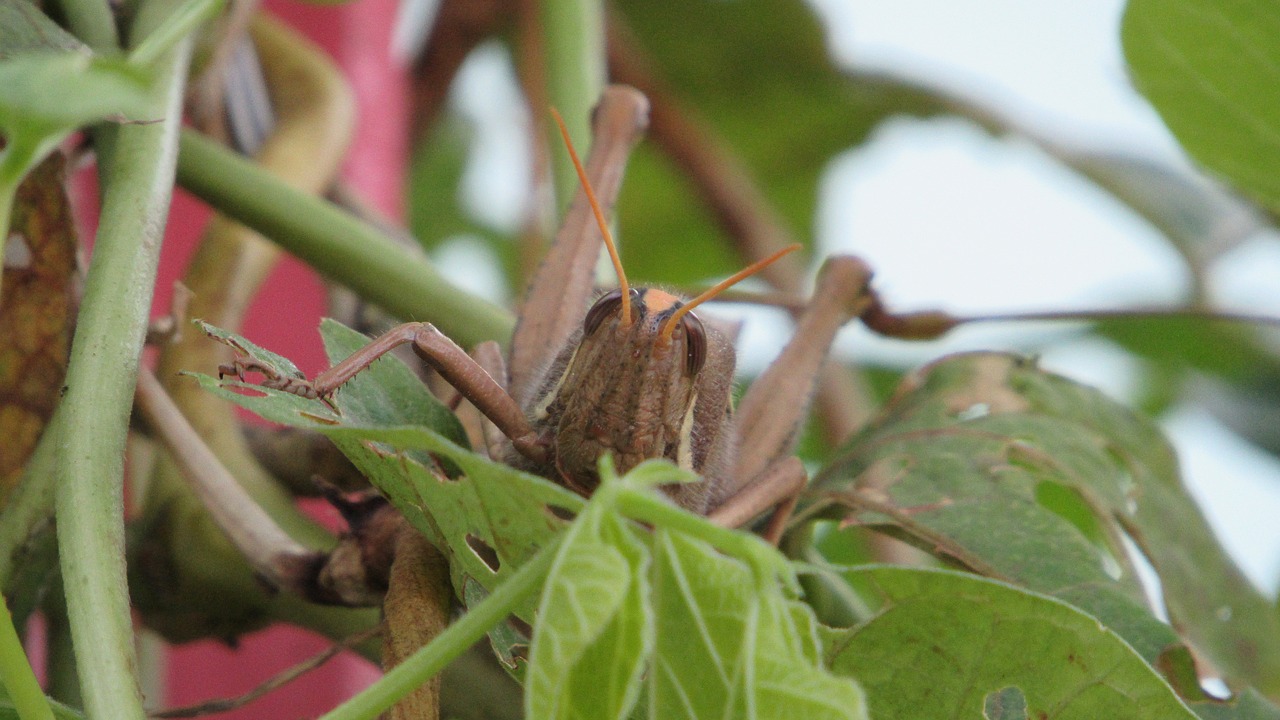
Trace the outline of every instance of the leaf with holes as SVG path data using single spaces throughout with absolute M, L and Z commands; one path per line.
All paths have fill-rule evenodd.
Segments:
M 1154 426 L 1092 389 L 1040 370 L 1030 361 L 1007 354 L 970 354 L 948 358 L 928 366 L 904 383 L 881 418 L 856 437 L 816 480 L 831 502 L 849 507 L 845 522 L 877 526 L 983 575 L 1014 582 L 1073 603 L 1121 634 L 1149 662 L 1178 666 L 1185 658 L 1173 629 L 1152 617 L 1122 539 L 1131 538 L 1159 572 L 1171 620 L 1230 678 L 1275 690 L 1280 682 L 1280 627 L 1272 609 L 1229 560 L 1180 482 L 1173 452 Z
M 262 387 L 196 375 L 202 386 L 274 422 L 316 430 L 331 438 L 380 491 L 385 494 L 410 523 L 447 554 L 455 589 L 461 594 L 471 581 L 490 591 L 567 523 L 562 517 L 578 512 L 584 503 L 580 497 L 544 479 L 468 452 L 458 419 L 435 399 L 408 367 L 392 356 L 385 356 L 342 387 L 333 399 L 334 406 Z M 203 324 L 204 331 L 284 375 L 298 374 L 292 363 L 228 332 Z M 369 342 L 367 338 L 333 321 L 320 325 L 330 359 L 336 363 Z M 532 621 L 535 598 L 531 598 L 517 614 Z
M 881 605 L 873 617 L 849 630 L 834 646 L 834 670 L 858 678 L 866 691 L 872 716 L 902 720 L 954 717 L 1027 718 L 1158 720 L 1190 720 L 1195 717 L 1157 673 L 1116 634 L 1085 613 L 1055 599 L 963 573 L 888 567 L 853 568 L 847 573 L 874 591 L 868 602 Z

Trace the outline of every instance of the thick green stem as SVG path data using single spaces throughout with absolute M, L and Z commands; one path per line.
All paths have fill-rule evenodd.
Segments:
M 57 438 L 60 451 L 56 467 L 56 514 L 61 566 L 77 664 L 80 669 L 86 714 L 91 718 L 122 720 L 145 717 L 135 671 L 131 620 L 124 562 L 123 454 L 139 358 L 148 320 L 160 245 L 172 190 L 183 87 L 192 44 L 188 38 L 156 63 L 157 76 L 151 111 L 157 122 L 123 126 L 116 130 L 110 164 L 104 167 L 102 213 L 71 352 Z M 152 0 L 141 7 L 133 37 L 142 38 L 174 9 L 168 0 Z
M 7 691 L 21 720 L 53 720 L 54 716 L 26 656 L 4 599 L 0 597 L 0 676 L 0 682 Z
M 600 98 L 605 82 L 605 42 L 603 6 L 599 0 L 545 0 L 542 4 L 542 25 L 546 57 L 547 89 L 550 102 L 564 117 L 570 137 L 584 157 L 590 144 L 590 112 Z M 578 178 L 558 133 L 552 124 L 548 123 L 548 147 L 552 149 L 553 177 L 558 207 L 562 214 L 573 197 L 578 184 Z M 534 112 L 546 112 L 546 108 L 535 108 Z
M 549 571 L 559 545 L 558 538 L 546 546 L 495 589 L 493 593 L 448 627 L 430 643 L 390 671 L 381 679 L 342 705 L 321 717 L 320 720 L 372 720 L 406 694 L 438 673 L 499 623 L 505 620 L 521 602 L 538 591 Z
M 267 172 L 198 133 L 186 131 L 182 133 L 177 177 L 180 184 L 221 212 L 255 230 L 327 275 L 393 314 L 407 320 L 429 320 L 458 343 L 467 347 L 486 340 L 508 341 L 514 321 L 508 312 L 453 285 L 425 260 L 402 247 L 369 224 L 323 200 L 290 188 Z

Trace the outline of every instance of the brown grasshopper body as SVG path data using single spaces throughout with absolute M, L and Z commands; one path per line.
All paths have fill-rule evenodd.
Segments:
M 706 512 L 730 470 L 735 443 L 731 427 L 731 395 L 735 356 L 731 342 L 719 331 L 690 313 L 679 319 L 670 339 L 662 340 L 663 326 L 684 301 L 659 289 L 630 290 L 633 321 L 623 323 L 620 290 L 597 299 L 587 313 L 582 326 L 555 359 L 526 408 L 533 428 L 549 451 L 544 463 L 532 463 L 517 454 L 513 463 L 549 477 L 557 477 L 574 490 L 586 494 L 597 486 L 597 459 L 606 452 L 612 453 L 621 472 L 647 459 L 664 458 L 705 478 L 703 483 L 673 486 L 668 492 L 681 506 L 696 512 Z
M 814 298 L 799 319 L 795 335 L 772 366 L 751 386 L 736 414 L 730 401 L 736 357 L 730 339 L 688 310 L 795 247 L 756 264 L 690 301 L 657 289 L 628 289 L 592 186 L 610 203 L 619 190 L 624 163 L 647 120 L 647 101 L 633 89 L 609 87 L 594 119 L 595 141 L 585 170 L 572 155 L 584 182 L 547 257 L 533 279 L 513 337 L 507 368 L 495 344 L 481 344 L 473 358 L 428 323 L 401 324 L 311 381 L 267 374 L 262 384 L 309 397 L 326 397 L 390 349 L 406 343 L 479 411 L 490 454 L 557 481 L 586 496 L 598 485 L 597 461 L 609 452 L 622 472 L 648 459 L 665 458 L 700 475 L 703 481 L 665 488 L 679 505 L 729 526 L 739 526 L 773 505 L 788 508 L 807 478 L 799 460 L 788 455 L 833 337 L 842 324 L 874 307 L 867 287 L 870 275 L 863 263 L 851 257 L 831 258 L 822 268 Z M 607 243 L 623 287 L 592 302 L 594 265 L 602 243 Z M 223 371 L 232 374 L 265 369 L 239 357 Z M 777 538 L 785 512 L 776 514 L 767 534 Z

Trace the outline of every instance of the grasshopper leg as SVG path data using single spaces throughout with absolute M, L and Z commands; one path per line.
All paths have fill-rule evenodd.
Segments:
M 800 317 L 792 339 L 774 362 L 753 384 L 740 403 L 735 413 L 739 452 L 733 474 L 736 481 L 744 485 L 761 474 L 768 466 L 790 452 L 801 422 L 806 415 L 819 371 L 826 359 L 836 332 L 849 320 L 862 314 L 873 300 L 867 289 L 871 273 L 862 261 L 850 256 L 836 256 L 827 260 L 819 274 L 817 285 L 811 302 Z M 729 488 L 729 496 L 740 488 Z
M 726 527 L 740 527 L 769 508 L 774 509 L 761 536 L 770 543 L 777 543 L 796 503 L 800 492 L 808 482 L 807 474 L 800 459 L 794 456 L 787 456 L 769 466 L 759 475 L 709 513 L 708 518 L 719 525 Z
M 429 323 L 406 323 L 393 328 L 310 381 L 299 378 L 268 376 L 262 384 L 309 398 L 329 398 L 339 388 L 378 359 L 400 345 L 410 344 L 418 356 L 435 370 L 511 440 L 517 451 L 535 461 L 541 461 L 545 456 L 545 447 L 529 424 L 523 412 L 499 382 L 459 346 Z M 260 370 L 257 364 L 238 361 L 235 366 L 222 370 L 229 371 Z

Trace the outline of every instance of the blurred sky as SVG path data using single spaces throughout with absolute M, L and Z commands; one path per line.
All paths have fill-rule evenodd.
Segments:
M 995 140 L 962 120 L 903 120 L 887 123 L 868 144 L 835 159 L 825 181 L 816 230 L 825 253 L 850 252 L 865 257 L 876 271 L 877 287 L 892 309 L 939 307 L 957 313 L 1105 308 L 1177 302 L 1187 283 L 1177 256 L 1149 225 L 1026 142 Z M 890 71 L 977 98 L 1042 134 L 1098 150 L 1121 150 L 1185 168 L 1189 164 L 1159 118 L 1128 83 L 1119 38 L 1122 0 L 1079 0 L 1051 3 L 1012 0 L 810 0 L 828 22 L 832 53 L 845 66 Z M 1206 413 L 1187 406 L 1173 413 L 1164 425 L 1179 449 L 1187 483 L 1222 539 L 1254 582 L 1274 593 L 1280 575 L 1280 463 L 1234 437 Z M 457 106 L 476 123 L 482 137 L 463 191 L 488 222 L 515 228 L 528 171 L 522 129 L 510 119 L 521 112 L 505 56 L 492 46 L 481 51 L 464 67 Z M 1212 277 L 1214 290 L 1225 304 L 1280 316 L 1280 243 L 1249 241 L 1222 259 Z M 884 340 L 857 329 L 843 332 L 838 351 L 845 356 L 915 365 L 961 349 L 1009 349 L 1029 332 L 1025 325 L 965 327 L 943 343 L 910 344 Z M 1042 365 L 1127 399 L 1137 369 L 1121 351 L 1097 341 L 1068 343 L 1043 352 Z M 776 350 L 784 322 L 766 310 L 718 306 L 716 310 L 748 320 L 739 346 L 747 372 L 758 371 Z M 479 243 L 460 238 L 443 248 L 437 261 L 465 263 L 478 291 L 493 295 L 501 276 L 476 274 L 486 252 Z M 1032 336 L 1044 339 L 1065 333 L 1059 324 Z

